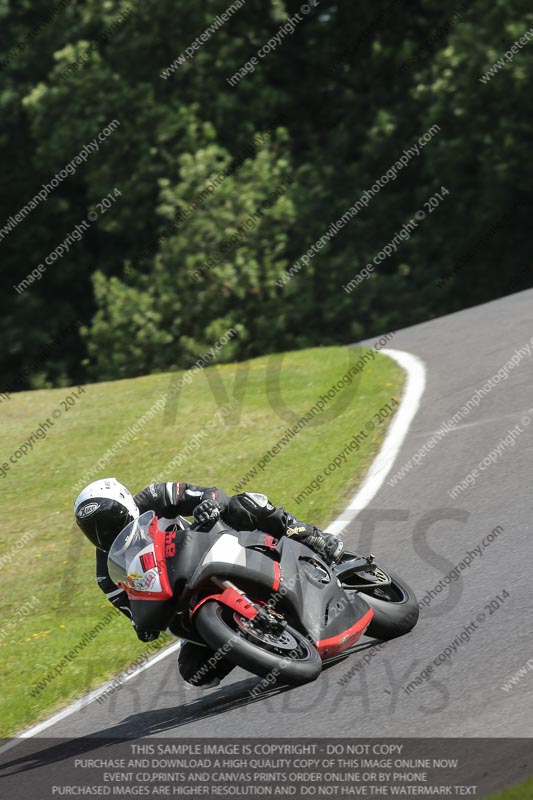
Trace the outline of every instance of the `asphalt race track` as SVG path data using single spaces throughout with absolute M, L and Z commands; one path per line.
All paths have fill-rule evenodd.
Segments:
M 501 686 L 533 657 L 532 583 L 530 570 L 533 554 L 530 519 L 533 493 L 533 346 L 496 386 L 393 488 L 388 481 L 420 447 L 533 337 L 533 290 L 399 331 L 386 346 L 416 355 L 426 365 L 426 388 L 420 407 L 392 469 L 373 501 L 348 527 L 344 540 L 349 548 L 372 552 L 413 586 L 420 600 L 470 552 L 477 554 L 458 579 L 432 598 L 413 633 L 380 647 L 366 666 L 353 667 L 372 651 L 366 639 L 361 652 L 328 668 L 314 684 L 294 689 L 274 689 L 253 700 L 248 694 L 260 680 L 237 668 L 220 688 L 204 691 L 186 687 L 177 675 L 176 654 L 164 659 L 125 684 L 101 704 L 94 702 L 39 734 L 48 737 L 112 736 L 239 737 L 243 736 L 530 737 L 533 723 L 533 670 L 506 691 Z M 448 493 L 476 467 L 479 475 L 453 499 Z M 517 765 L 510 758 L 500 777 L 503 783 L 516 777 Z M 430 665 L 434 666 L 409 692 L 405 688 Z M 456 639 L 454 654 L 438 657 Z M 366 421 L 354 421 L 354 432 Z M 485 548 L 480 544 L 495 530 Z

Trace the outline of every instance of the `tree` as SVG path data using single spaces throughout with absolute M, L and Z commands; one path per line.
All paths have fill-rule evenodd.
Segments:
M 253 144 L 257 149 L 255 157 L 245 159 L 235 168 L 231 154 L 215 143 L 180 157 L 180 182 L 161 179 L 158 213 L 162 221 L 157 255 L 138 266 L 126 261 L 124 278 L 106 277 L 97 272 L 94 281 L 98 310 L 86 335 L 94 372 L 100 377 L 124 376 L 189 366 L 232 327 L 239 335 L 223 348 L 221 359 L 225 361 L 279 348 L 284 340 L 285 320 L 279 313 L 277 279 L 287 266 L 285 253 L 294 213 L 294 204 L 291 198 L 294 179 L 290 169 L 285 131 L 281 128 L 272 135 L 258 134 Z

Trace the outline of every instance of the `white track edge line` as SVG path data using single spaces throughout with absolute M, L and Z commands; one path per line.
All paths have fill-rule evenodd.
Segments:
M 381 352 L 395 360 L 407 373 L 407 378 L 399 407 L 388 429 L 381 448 L 361 485 L 342 514 L 325 529 L 329 533 L 339 535 L 357 516 L 368 504 L 378 492 L 390 471 L 407 435 L 412 422 L 419 408 L 426 383 L 426 370 L 422 361 L 408 352 L 384 348 Z
M 379 490 L 392 467 L 419 407 L 426 383 L 426 370 L 422 361 L 408 352 L 384 348 L 381 352 L 396 361 L 407 373 L 406 383 L 398 409 L 388 430 L 379 453 L 360 487 L 342 514 L 325 529 L 329 533 L 339 534 L 368 504 Z M 33 737 L 91 703 L 113 684 L 115 678 L 90 693 L 79 699 L 51 717 L 23 731 L 1 749 L 0 754 L 15 745 L 19 739 Z M 180 647 L 181 642 L 177 642 L 159 653 L 124 679 L 126 682 L 173 653 Z
M 112 687 L 118 676 L 113 678 L 94 690 L 78 699 L 66 707 L 45 720 L 30 727 L 17 734 L 16 736 L 0 749 L 0 754 L 16 745 L 20 739 L 29 738 L 37 735 L 48 728 L 87 706 L 93 702 L 110 688 Z M 156 654 L 145 663 L 137 668 L 132 672 L 124 677 L 119 687 L 128 681 L 137 676 L 150 667 L 178 650 L 181 646 L 181 641 L 178 641 Z

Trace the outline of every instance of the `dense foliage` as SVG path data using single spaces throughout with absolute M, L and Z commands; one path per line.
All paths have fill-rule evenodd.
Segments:
M 91 379 L 102 380 L 191 365 L 232 327 L 239 334 L 217 353 L 221 361 L 308 345 L 348 342 L 417 322 L 530 286 L 530 222 L 533 161 L 527 157 L 531 139 L 533 59 L 533 13 L 527 0 L 319 2 L 316 8 L 282 0 L 161 0 L 156 4 L 133 0 L 0 0 L 0 161 L 0 249 L 5 288 L 1 295 L 2 391 Z M 371 188 L 367 203 L 335 230 L 331 227 Z M 426 213 L 405 236 L 398 235 L 417 211 Z M 365 276 L 350 293 L 341 288 L 363 270 Z M 76 238 L 74 232 L 93 210 L 98 215 Z M 257 59 L 257 52 L 274 37 L 271 52 Z M 510 54 L 490 76 L 488 71 L 508 50 Z M 305 254 L 309 255 L 294 274 L 289 269 Z M 510 48 L 531 29 L 532 39 Z M 49 182 L 63 170 L 56 187 Z

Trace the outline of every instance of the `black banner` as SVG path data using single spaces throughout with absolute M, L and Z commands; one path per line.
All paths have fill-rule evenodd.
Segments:
M 96 738 L 62 739 L 29 738 L 6 741 L 0 749 L 0 796 L 18 800 L 89 797 L 121 797 L 282 798 L 340 798 L 449 797 L 482 798 L 495 791 L 523 780 L 533 773 L 533 750 L 530 739 L 426 739 L 402 738 L 380 739 L 180 739 L 160 738 L 120 740 Z

